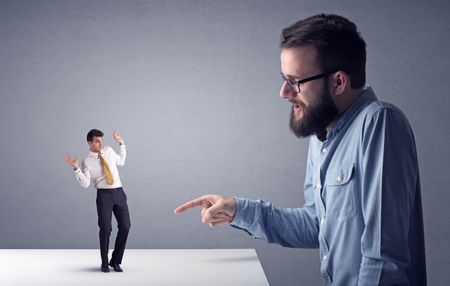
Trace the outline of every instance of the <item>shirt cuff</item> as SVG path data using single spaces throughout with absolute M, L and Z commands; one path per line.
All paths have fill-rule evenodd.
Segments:
M 231 226 L 243 229 L 247 229 L 252 223 L 252 221 L 251 221 L 254 217 L 255 209 L 256 205 L 256 201 L 250 200 L 245 198 L 235 197 L 237 204 L 237 208 L 236 213 L 234 218 L 231 222 L 230 224 Z

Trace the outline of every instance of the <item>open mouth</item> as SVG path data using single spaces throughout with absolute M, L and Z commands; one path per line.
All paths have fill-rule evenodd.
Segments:
M 294 112 L 297 113 L 301 112 L 302 108 L 299 104 L 293 104 L 292 109 L 293 107 Z

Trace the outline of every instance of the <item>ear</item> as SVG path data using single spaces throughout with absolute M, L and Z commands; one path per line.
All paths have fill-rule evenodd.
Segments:
M 346 73 L 342 71 L 337 71 L 337 72 L 333 74 L 332 78 L 331 89 L 336 95 L 340 95 L 345 92 L 345 90 L 349 88 L 350 86 L 350 79 L 347 73 Z

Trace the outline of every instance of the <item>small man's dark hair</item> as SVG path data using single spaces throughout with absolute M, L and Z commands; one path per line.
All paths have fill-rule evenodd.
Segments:
M 93 129 L 89 131 L 87 135 L 87 140 L 88 142 L 92 142 L 94 137 L 103 137 L 104 133 L 101 131 L 97 129 Z

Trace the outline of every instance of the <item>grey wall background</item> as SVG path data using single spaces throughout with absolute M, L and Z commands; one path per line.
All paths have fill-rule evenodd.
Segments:
M 445 1 L 110 1 L 0 1 L 0 161 L 0 248 L 98 248 L 94 189 L 84 190 L 78 186 L 70 169 L 62 160 L 67 151 L 82 158 L 88 152 L 84 136 L 90 128 L 98 128 L 106 132 L 105 142 L 117 149 L 112 137 L 113 128 L 121 131 L 128 146 L 127 164 L 120 171 L 128 195 L 132 218 L 132 230 L 129 241 L 129 248 L 256 248 L 271 285 L 322 285 L 319 275 L 319 258 L 316 250 L 288 249 L 266 244 L 229 227 L 210 228 L 200 223 L 198 209 L 177 217 L 171 211 L 180 203 L 208 192 L 264 199 L 285 207 L 295 207 L 303 204 L 302 188 L 308 140 L 297 140 L 288 130 L 289 105 L 278 98 L 279 80 L 279 36 L 282 28 L 302 18 L 321 12 L 340 13 L 356 22 L 368 45 L 367 79 L 380 99 L 397 105 L 406 113 L 415 132 L 421 171 L 429 280 L 430 285 L 441 285 L 450 278 L 447 268 L 450 250 L 449 189 L 450 184 L 448 114 L 450 103 L 448 91 L 449 69 L 449 4 Z

